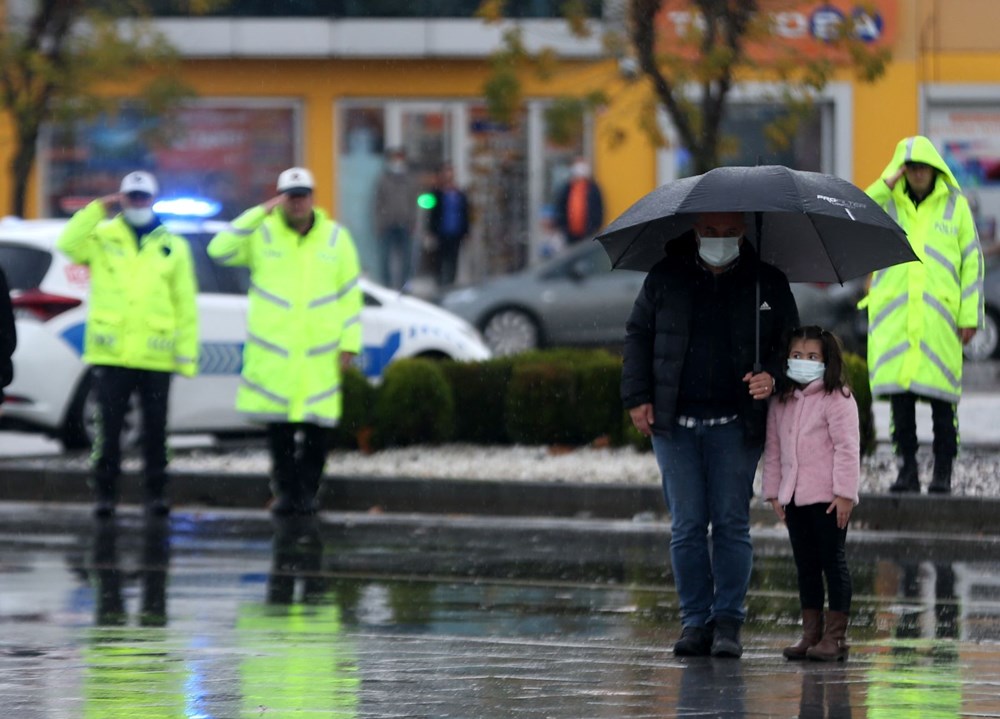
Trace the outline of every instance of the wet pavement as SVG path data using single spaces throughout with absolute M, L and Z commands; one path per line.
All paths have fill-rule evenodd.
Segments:
M 668 564 L 668 532 L 664 522 L 325 513 L 316 520 L 275 522 L 263 512 L 246 510 L 179 512 L 169 520 L 148 520 L 128 509 L 114 523 L 92 520 L 87 505 L 0 503 L 0 708 L 20 719 L 96 717 L 449 717 L 487 719 L 506 717 L 1000 717 L 1000 536 L 854 531 L 848 545 L 855 589 L 851 660 L 842 665 L 785 662 L 779 651 L 796 637 L 798 606 L 788 539 L 779 527 L 754 529 L 755 561 L 743 660 L 675 659 L 668 650 L 678 631 L 677 601 Z

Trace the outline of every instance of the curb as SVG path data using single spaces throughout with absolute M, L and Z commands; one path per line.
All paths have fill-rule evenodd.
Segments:
M 516 517 L 549 517 L 595 519 L 639 519 L 666 518 L 667 512 L 659 485 L 647 486 L 542 482 L 336 476 L 326 478 L 320 492 L 321 507 L 328 511 Z M 1000 499 L 960 496 L 898 495 L 863 495 L 852 517 L 852 527 L 870 530 L 936 532 L 991 535 L 1000 533 Z M 268 476 L 260 474 L 215 474 L 176 472 L 171 474 L 170 499 L 179 508 L 190 506 L 265 509 L 271 500 Z M 12 501 L 90 503 L 92 499 L 86 471 L 38 469 L 5 465 L 0 472 L 0 501 Z M 141 477 L 134 473 L 126 473 L 121 484 L 122 503 L 129 504 L 141 502 Z M 756 499 L 750 511 L 753 525 L 776 525 L 778 521 L 770 508 Z

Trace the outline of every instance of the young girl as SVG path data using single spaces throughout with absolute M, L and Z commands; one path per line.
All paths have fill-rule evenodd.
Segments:
M 771 503 L 778 517 L 786 523 L 796 564 L 804 634 L 797 643 L 782 650 L 786 659 L 846 660 L 848 652 L 846 636 L 852 592 L 851 579 L 845 556 L 846 529 L 853 506 L 857 503 L 860 468 L 859 416 L 855 400 L 844 380 L 841 343 L 833 334 L 813 325 L 794 330 L 789 340 L 785 390 L 770 400 L 763 467 L 763 497 Z M 824 575 L 830 607 L 824 618 Z

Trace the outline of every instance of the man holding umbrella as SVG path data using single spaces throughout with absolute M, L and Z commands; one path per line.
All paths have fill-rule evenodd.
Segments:
M 785 364 L 783 334 L 798 325 L 798 311 L 785 274 L 760 260 L 746 236 L 743 213 L 702 212 L 696 216 L 693 232 L 668 242 L 664 258 L 651 268 L 626 325 L 622 387 L 622 399 L 637 430 L 651 437 L 672 519 L 671 560 L 681 608 L 682 633 L 673 650 L 677 656 L 741 657 L 740 629 L 746 616 L 744 606 L 752 564 L 749 519 L 753 483 L 764 440 L 767 398 L 780 388 Z
M 881 178 L 866 190 L 908 234 L 910 244 L 922 262 L 897 265 L 874 272 L 866 301 L 869 320 L 868 359 L 872 395 L 890 398 L 892 421 L 892 439 L 900 470 L 891 492 L 920 492 L 917 464 L 916 400 L 929 401 L 932 413 L 934 467 L 928 493 L 951 493 L 952 464 L 958 450 L 957 405 L 960 398 L 963 363 L 962 346 L 970 341 L 984 321 L 983 278 L 984 262 L 972 212 L 954 176 L 928 137 L 918 136 L 902 139 Z

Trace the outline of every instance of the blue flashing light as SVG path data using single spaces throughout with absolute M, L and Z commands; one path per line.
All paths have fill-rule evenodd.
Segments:
M 218 214 L 221 210 L 221 203 L 203 198 L 191 197 L 178 197 L 176 198 L 167 198 L 156 201 L 152 207 L 153 211 L 161 215 L 168 215 L 174 217 L 201 218 L 209 218 Z

